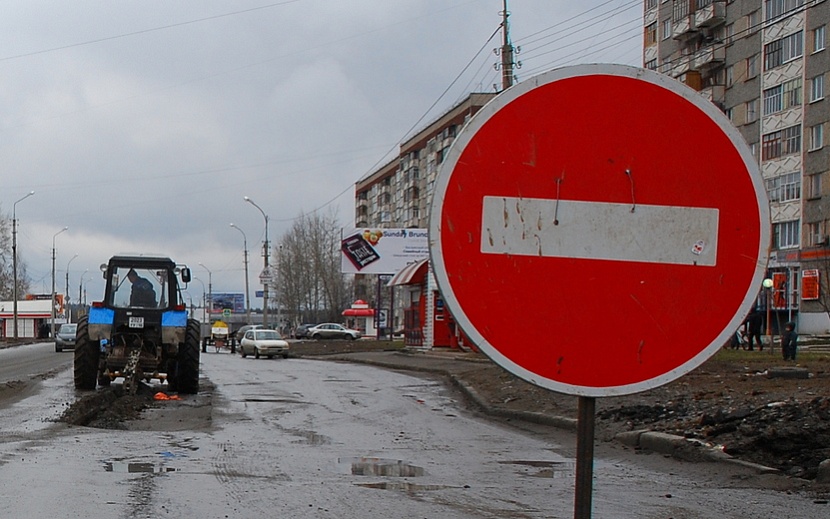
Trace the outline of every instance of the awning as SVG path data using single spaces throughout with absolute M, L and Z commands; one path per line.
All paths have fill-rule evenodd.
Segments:
M 387 284 L 387 286 L 394 286 L 420 284 L 424 281 L 427 272 L 428 264 L 428 258 L 425 258 L 405 267 L 395 274 Z
M 342 312 L 342 316 L 361 317 L 371 317 L 375 315 L 375 310 L 368 308 L 348 308 Z

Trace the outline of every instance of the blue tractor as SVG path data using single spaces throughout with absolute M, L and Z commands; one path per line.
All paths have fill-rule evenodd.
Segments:
M 179 283 L 179 279 L 186 285 L 191 279 L 190 269 L 166 257 L 121 255 L 112 257 L 108 263 L 100 266 L 107 283 L 103 300 L 92 303 L 88 315 L 78 320 L 74 356 L 74 382 L 76 389 L 93 390 L 98 386 L 109 386 L 116 378 L 123 377 L 125 393 L 134 394 L 142 380 L 149 383 L 153 378 L 168 383 L 168 391 L 193 394 L 198 393 L 200 352 L 200 323 L 188 318 Z

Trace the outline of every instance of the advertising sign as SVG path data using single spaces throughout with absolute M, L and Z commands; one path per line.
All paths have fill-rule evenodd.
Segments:
M 429 249 L 426 229 L 376 228 L 354 228 L 344 230 L 341 245 L 341 272 L 356 274 L 394 274 L 409 264 L 428 257 Z
M 234 313 L 245 313 L 244 293 L 213 293 L 210 305 L 210 313 L 222 313 L 227 309 Z
M 802 300 L 818 300 L 820 293 L 820 275 L 818 269 L 805 269 L 802 273 Z

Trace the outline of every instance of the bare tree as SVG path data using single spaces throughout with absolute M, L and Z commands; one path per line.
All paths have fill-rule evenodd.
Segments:
M 13 286 L 14 274 L 13 269 L 12 224 L 11 219 L 6 215 L 0 213 L 0 300 L 12 301 L 14 292 Z M 25 263 L 18 259 L 18 295 L 20 296 L 28 292 L 29 288 L 29 283 Z
M 278 263 L 277 294 L 280 306 L 288 313 L 288 317 L 295 324 L 306 322 L 341 321 L 341 311 L 348 306 L 351 293 L 347 277 L 340 271 L 340 246 L 341 234 L 340 225 L 334 213 L 330 212 L 327 216 L 316 213 L 300 215 L 289 230 L 282 237 L 277 250 Z

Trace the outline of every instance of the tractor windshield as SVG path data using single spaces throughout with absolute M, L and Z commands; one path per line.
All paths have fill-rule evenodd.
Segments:
M 110 304 L 114 307 L 123 308 L 166 308 L 167 280 L 168 272 L 163 269 L 159 270 L 148 268 L 115 267 L 112 271 L 111 285 L 112 289 Z

